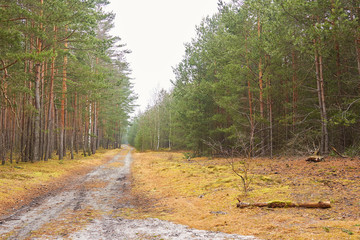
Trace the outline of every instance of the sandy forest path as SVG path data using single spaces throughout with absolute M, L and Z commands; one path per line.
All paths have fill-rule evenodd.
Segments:
M 105 164 L 99 167 L 85 176 L 79 177 L 75 184 L 71 184 L 60 191 L 36 200 L 29 205 L 20 209 L 0 222 L 0 239 L 244 239 L 256 239 L 254 237 L 191 229 L 185 226 L 172 223 L 156 219 L 136 220 L 125 219 L 117 216 L 116 213 L 124 207 L 129 207 L 129 203 L 124 204 L 119 201 L 119 198 L 126 194 L 125 190 L 130 184 L 128 177 L 130 173 L 130 168 L 132 159 L 131 154 L 132 149 L 126 147 L 122 152 Z

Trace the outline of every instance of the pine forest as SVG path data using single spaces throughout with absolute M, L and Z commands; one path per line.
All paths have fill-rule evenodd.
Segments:
M 61 160 L 67 154 L 73 155 L 80 152 L 85 156 L 94 154 L 99 147 L 119 147 L 126 132 L 129 116 L 133 109 L 133 103 L 136 98 L 133 92 L 129 77 L 130 71 L 125 55 L 129 52 L 117 37 L 113 37 L 109 33 L 113 26 L 114 15 L 103 10 L 108 1 L 104 0 L 91 0 L 87 1 L 73 0 L 62 1 L 54 0 L 2 0 L 0 6 L 0 71 L 1 77 L 0 118 L 0 159 L 4 165 L 6 161 L 31 162 L 50 159 L 55 152 Z
M 245 0 L 226 3 L 219 1 L 217 13 L 204 19 L 196 28 L 196 36 L 187 44 L 183 59 L 173 69 L 175 75 L 172 91 L 159 90 L 147 110 L 138 115 L 129 131 L 129 142 L 141 150 L 151 149 L 156 150 L 165 148 L 190 150 L 196 155 L 204 155 L 234 152 L 248 156 L 301 155 L 316 152 L 326 155 L 336 152 L 351 155 L 358 155 L 360 150 L 359 140 L 360 132 L 360 11 L 358 0 L 321 0 L 317 1 L 289 0 Z

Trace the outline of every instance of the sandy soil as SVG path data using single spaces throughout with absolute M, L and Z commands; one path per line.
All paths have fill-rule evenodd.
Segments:
M 0 239 L 160 239 L 255 239 L 254 237 L 192 229 L 185 226 L 172 223 L 156 219 L 134 220 L 126 219 L 118 217 L 116 213 L 124 207 L 129 207 L 128 202 L 126 206 L 123 203 L 119 202 L 119 198 L 123 198 L 127 191 L 125 191 L 130 185 L 128 178 L 132 159 L 131 154 L 131 149 L 126 149 L 123 153 L 116 156 L 110 161 L 84 176 L 78 178 L 75 184 L 71 184 L 59 191 L 46 196 L 40 197 L 35 200 L 30 204 L 18 210 L 14 213 L 0 220 Z

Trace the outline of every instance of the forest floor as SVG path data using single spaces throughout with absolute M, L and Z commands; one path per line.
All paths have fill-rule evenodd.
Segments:
M 147 218 L 146 212 L 136 220 L 123 215 L 143 202 L 144 198 L 132 194 L 130 178 L 132 159 L 131 148 L 126 147 L 121 150 L 114 150 L 84 158 L 76 160 L 67 160 L 63 161 L 53 160 L 43 163 L 11 165 L 0 167 L 0 205 L 1 209 L 0 222 L 0 239 L 117 239 L 126 240 L 135 239 L 139 240 L 146 239 L 158 240 L 163 239 L 180 239 L 184 240 L 195 239 L 199 240 L 214 239 L 255 239 L 254 237 L 193 229 L 185 226 L 154 218 Z M 143 209 L 149 205 L 138 207 Z
M 247 160 L 249 164 L 248 175 L 252 181 L 249 188 L 248 194 L 244 194 L 240 178 L 235 175 L 226 159 L 195 158 L 188 160 L 182 153 L 160 152 L 134 153 L 134 161 L 132 169 L 132 188 L 127 189 L 132 193 L 126 196 L 131 197 L 130 201 L 134 203 L 132 207 L 121 209 L 119 216 L 133 219 L 144 218 L 155 218 L 189 226 L 193 228 L 230 233 L 252 235 L 261 239 L 360 239 L 360 160 L 356 158 L 348 158 L 344 159 L 329 157 L 323 162 L 315 163 L 306 162 L 304 158 L 259 158 Z M 307 202 L 330 201 L 332 208 L 324 209 L 284 208 L 252 208 L 240 209 L 236 207 L 238 197 L 241 201 L 250 203 L 261 202 L 266 202 L 278 200 L 298 203 Z M 242 167 L 245 159 L 237 159 L 238 167 Z

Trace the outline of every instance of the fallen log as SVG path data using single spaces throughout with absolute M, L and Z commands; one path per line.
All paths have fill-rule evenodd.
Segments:
M 257 207 L 279 208 L 288 208 L 292 207 L 305 208 L 320 208 L 324 209 L 327 208 L 331 208 L 330 202 L 321 202 L 323 201 L 315 202 L 297 203 L 293 203 L 289 201 L 274 201 L 262 203 L 251 203 L 241 202 L 239 199 L 237 205 L 238 208 Z

